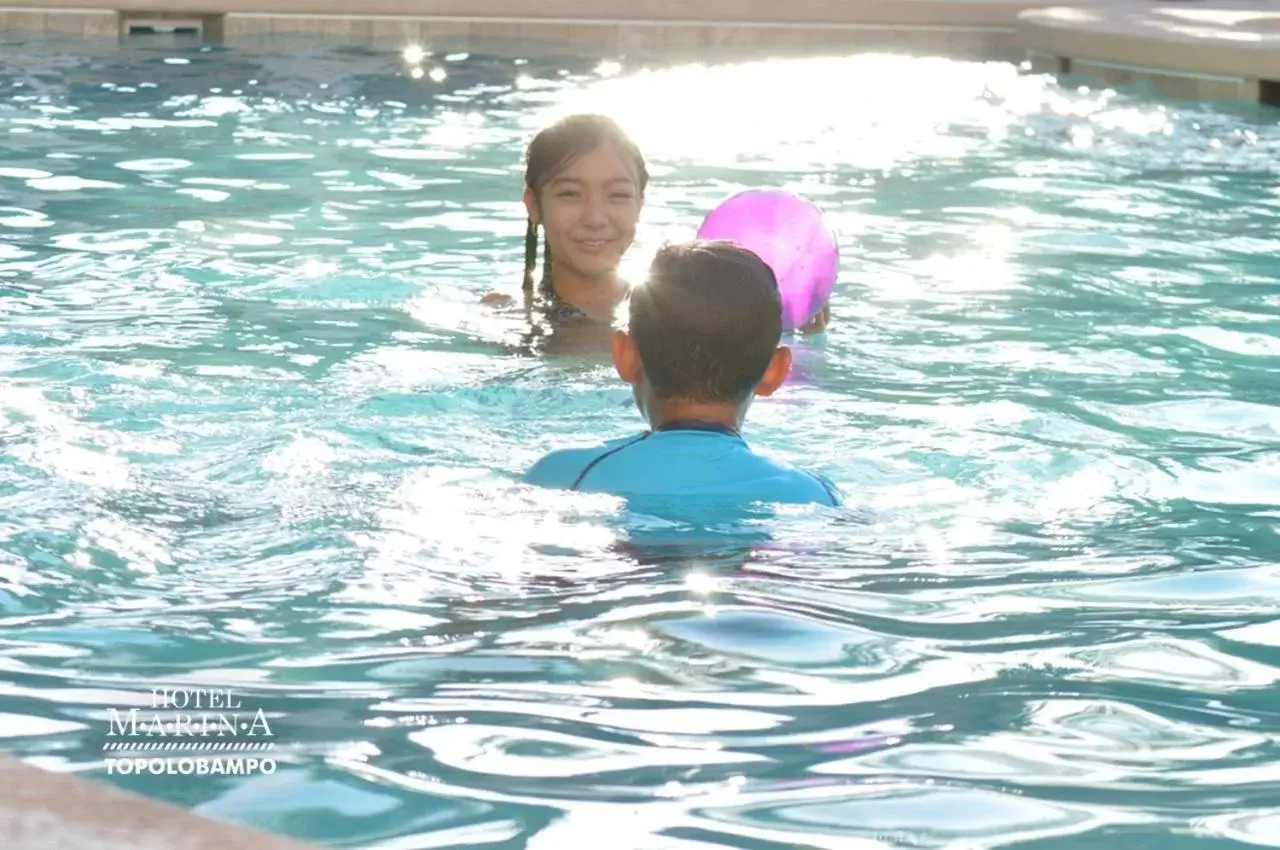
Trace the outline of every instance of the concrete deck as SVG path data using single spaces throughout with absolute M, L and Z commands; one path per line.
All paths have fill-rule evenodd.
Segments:
M 1215 2 L 1144 2 L 1125 0 L 1121 2 L 1084 6 L 1060 6 L 1021 12 L 1017 24 L 1017 41 L 1040 61 L 1049 60 L 1048 70 L 1060 72 L 1086 72 L 1116 84 L 1147 78 L 1168 94 L 1196 98 L 1242 98 L 1280 105 L 1280 4 L 1273 0 L 1219 0 Z
M 106 783 L 92 782 L 70 774 L 42 770 L 5 755 L 0 755 L 0 847 L 10 850 L 182 850 L 318 850 L 312 846 L 260 832 L 200 818 L 174 806 L 124 792 Z

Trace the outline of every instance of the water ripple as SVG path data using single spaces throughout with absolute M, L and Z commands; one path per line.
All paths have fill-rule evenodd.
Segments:
M 1127 92 L 1069 86 L 1004 65 L 883 55 L 647 69 L 580 61 L 326 48 L 212 50 L 16 41 L 6 38 L 0 68 L 0 715 L 9 747 L 34 760 L 100 775 L 108 710 L 149 706 L 152 688 L 177 683 L 230 687 L 278 723 L 278 773 L 186 783 L 153 777 L 109 778 L 206 813 L 338 846 L 401 850 L 462 846 L 565 847 L 600 829 L 616 848 L 1043 848 L 1276 846 L 1280 600 L 1280 411 L 1273 394 L 1280 329 L 1273 220 L 1280 214 L 1280 133 L 1273 112 L 1155 102 Z M 628 273 L 639 275 L 657 244 L 692 232 L 705 209 L 739 187 L 780 184 L 819 198 L 840 234 L 843 263 L 829 334 L 794 342 L 796 369 L 782 392 L 752 408 L 751 440 L 837 480 L 856 509 L 692 519 L 641 514 L 608 497 L 531 492 L 512 479 L 545 450 L 639 427 L 630 397 L 607 362 L 606 334 L 533 338 L 522 320 L 478 309 L 483 292 L 517 289 L 523 265 L 520 157 L 530 132 L 555 114 L 601 107 L 640 140 L 655 176 Z M 894 81 L 831 96 L 812 79 Z

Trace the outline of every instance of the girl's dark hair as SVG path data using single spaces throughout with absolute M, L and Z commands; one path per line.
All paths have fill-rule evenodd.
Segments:
M 566 117 L 540 131 L 529 144 L 526 159 L 525 185 L 537 198 L 542 188 L 578 158 L 605 146 L 611 146 L 636 169 L 641 194 L 646 189 L 649 176 L 644 159 L 638 148 L 616 122 L 602 115 L 584 114 Z M 524 291 L 528 294 L 533 292 L 533 274 L 538 258 L 538 225 L 530 218 L 527 225 L 525 251 Z M 545 292 L 551 287 L 549 242 L 544 238 L 544 261 L 540 287 Z

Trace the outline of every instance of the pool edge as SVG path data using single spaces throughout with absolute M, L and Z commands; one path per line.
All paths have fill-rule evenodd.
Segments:
M 646 61 L 723 61 L 782 56 L 843 55 L 858 52 L 905 52 L 961 59 L 1018 62 L 1036 72 L 1089 77 L 1110 85 L 1151 84 L 1162 94 L 1188 100 L 1233 99 L 1280 105 L 1280 10 L 1267 0 L 1090 0 L 1074 5 L 1054 5 L 1054 0 L 867 0 L 834 5 L 822 0 L 793 0 L 785 5 L 766 0 L 702 0 L 683 6 L 662 0 L 639 0 L 625 7 L 602 9 L 590 0 L 545 0 L 532 9 L 524 0 L 363 0 L 358 15 L 336 0 L 119 0 L 63 0 L 53 8 L 44 0 L 0 0 L 0 32 L 29 32 L 127 41 L 138 24 L 168 24 L 198 30 L 202 39 L 233 47 L 265 47 L 307 39 L 326 45 L 406 46 L 413 43 L 456 52 L 487 52 L 516 55 L 559 52 Z
M 445 43 L 454 50 L 480 49 L 496 44 L 510 52 L 552 49 L 610 57 L 708 61 L 783 55 L 842 54 L 871 51 L 905 51 L 966 58 L 1016 61 L 1015 25 L 1018 12 L 1048 5 L 1053 0 L 860 0 L 836 6 L 821 0 L 797 0 L 781 5 L 763 0 L 702 0 L 684 7 L 661 0 L 638 0 L 623 9 L 601 9 L 588 0 L 549 0 L 532 8 L 516 0 L 364 0 L 357 15 L 335 0 L 135 0 L 125 4 L 95 0 L 65 0 L 52 9 L 38 0 L 0 0 L 0 30 L 129 39 L 137 21 L 150 25 L 165 21 L 200 33 L 200 38 L 233 47 L 308 36 L 322 44 Z
M 1267 0 L 1149 2 L 1126 0 L 1108 5 L 1060 6 L 1022 11 L 1018 16 L 1015 39 L 1027 52 L 1028 61 L 1052 73 L 1087 76 L 1114 86 L 1139 82 L 1150 84 L 1167 97 L 1189 100 L 1242 100 L 1280 106 L 1280 8 Z

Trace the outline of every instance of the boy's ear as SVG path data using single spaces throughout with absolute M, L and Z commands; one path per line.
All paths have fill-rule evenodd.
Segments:
M 527 214 L 528 218 L 536 224 L 540 224 L 540 219 L 536 196 L 532 189 L 526 189 L 523 195 L 523 201 Z
M 766 397 L 770 396 L 780 388 L 788 376 L 792 365 L 792 353 L 788 346 L 780 345 L 776 350 L 762 379 L 755 391 L 756 396 Z
M 640 383 L 643 375 L 643 370 L 638 351 L 634 339 L 628 332 L 621 330 L 615 330 L 612 335 L 611 344 L 612 358 L 619 377 L 625 382 L 634 386 Z

